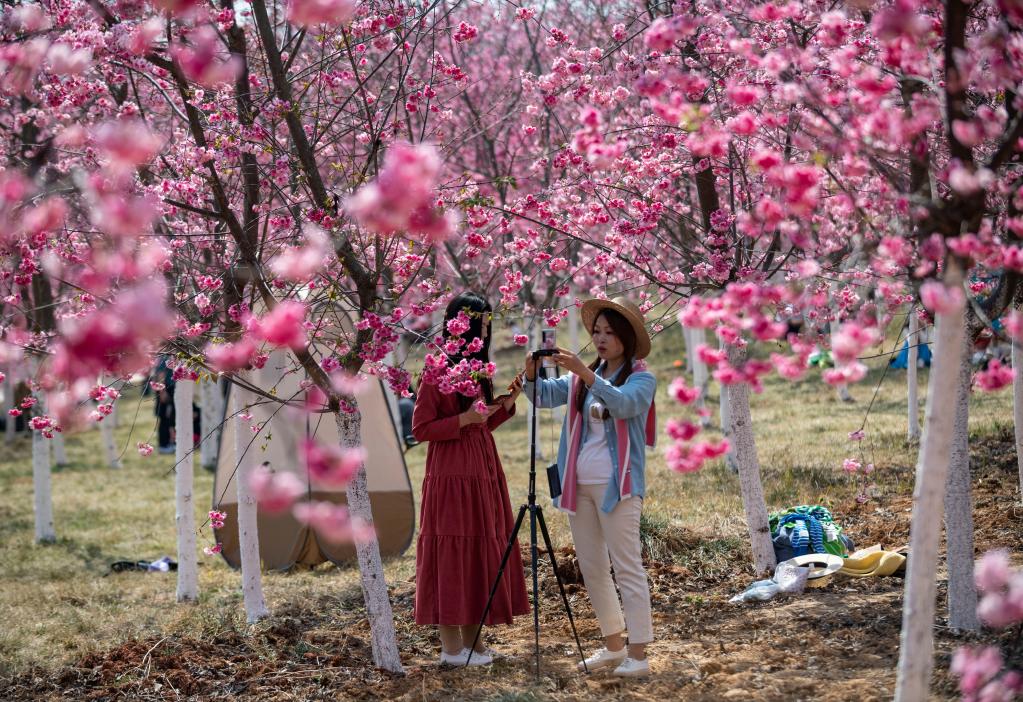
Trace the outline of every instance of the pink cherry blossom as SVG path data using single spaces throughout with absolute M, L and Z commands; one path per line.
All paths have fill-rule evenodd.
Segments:
M 47 56 L 47 60 L 50 70 L 59 75 L 78 75 L 86 71 L 92 63 L 92 50 L 88 48 L 74 49 L 66 43 L 57 43 L 50 46 Z
M 352 449 L 343 449 L 337 446 L 320 444 L 313 439 L 306 439 L 302 444 L 300 448 L 309 476 L 315 483 L 328 487 L 341 487 L 348 484 L 364 463 L 366 456 L 365 449 L 360 448 Z
M 681 404 L 686 405 L 691 404 L 697 400 L 701 392 L 699 388 L 691 387 L 687 386 L 683 378 L 677 376 L 670 384 L 668 390 L 669 396 L 673 398 Z
M 103 123 L 93 133 L 93 141 L 113 167 L 131 169 L 149 162 L 159 153 L 164 144 L 164 139 L 150 130 L 144 123 L 138 120 L 122 120 L 120 121 Z
M 109 305 L 81 317 L 64 318 L 57 324 L 61 335 L 56 345 L 52 368 L 57 376 L 69 382 L 86 377 L 91 381 L 102 372 L 135 371 L 149 366 L 149 353 L 157 344 L 168 336 L 173 325 L 172 318 L 163 303 L 166 293 L 162 279 L 155 278 L 139 285 L 122 289 Z
M 146 457 L 150 456 L 153 452 L 154 448 L 151 444 L 143 442 L 137 442 L 137 448 L 138 452 L 141 456 Z
M 255 343 L 247 336 L 236 342 L 224 344 L 209 344 L 204 351 L 210 367 L 219 372 L 230 372 L 247 368 L 251 366 L 257 349 Z
M 329 254 L 329 240 L 326 234 L 320 227 L 308 223 L 303 229 L 304 246 L 287 247 L 275 258 L 270 263 L 271 270 L 278 276 L 286 280 L 302 283 L 310 280 L 324 267 L 325 259 Z
M 290 300 L 276 305 L 274 309 L 266 315 L 258 320 L 254 319 L 250 321 L 250 330 L 253 336 L 276 346 L 297 349 L 304 347 L 308 341 L 303 326 L 306 310 L 304 305 L 298 301 Z
M 716 350 L 702 344 L 697 347 L 697 354 L 699 359 L 704 363 L 711 366 L 715 366 L 721 363 L 725 360 L 727 355 L 724 350 Z
M 977 692 L 983 685 L 996 676 L 1003 666 L 1003 659 L 998 649 L 992 646 L 988 646 L 981 649 L 970 647 L 964 647 L 957 650 L 953 657 L 951 668 L 952 673 L 959 678 L 960 691 L 965 694 L 971 694 Z
M 288 5 L 287 16 L 288 21 L 298 26 L 310 27 L 317 25 L 326 25 L 330 27 L 336 27 L 347 24 L 354 16 L 358 7 L 357 0 L 290 0 Z
M 981 390 L 988 392 L 993 392 L 1012 385 L 1014 372 L 1013 368 L 1004 366 L 1001 363 L 998 359 L 991 359 L 986 369 L 978 372 L 975 377 L 976 383 Z
M 272 514 L 282 513 L 288 511 L 299 497 L 307 492 L 307 486 L 292 473 L 285 471 L 275 472 L 265 465 L 261 465 L 253 468 L 249 481 L 250 488 L 262 511 Z
M 177 43 L 171 46 L 170 53 L 180 66 L 183 73 L 188 79 L 208 88 L 214 88 L 225 83 L 233 82 L 242 71 L 242 62 L 240 57 L 226 55 L 226 51 L 215 30 L 209 26 L 203 26 L 190 34 L 190 44 Z
M 665 424 L 665 430 L 669 437 L 677 441 L 689 441 L 698 434 L 701 430 L 699 426 L 690 422 L 676 419 L 669 419 Z
M 349 542 L 362 543 L 373 540 L 375 532 L 372 526 L 357 518 L 353 518 L 346 507 L 323 501 L 301 502 L 294 506 L 293 513 L 297 521 L 308 525 L 315 530 L 318 536 L 332 543 L 342 543 Z
M 339 371 L 331 374 L 331 380 L 333 389 L 337 392 L 349 396 L 356 396 L 361 394 L 369 388 L 369 379 L 364 375 L 353 376 L 342 371 Z

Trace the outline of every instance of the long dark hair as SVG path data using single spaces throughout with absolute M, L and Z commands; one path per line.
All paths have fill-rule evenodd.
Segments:
M 623 346 L 624 362 L 611 384 L 619 387 L 623 385 L 631 375 L 633 366 L 637 342 L 634 329 L 630 322 L 621 314 L 613 309 L 603 309 L 594 319 L 593 325 L 589 331 L 592 337 L 595 330 L 597 321 L 603 316 Z M 574 405 L 582 411 L 589 390 L 584 383 L 579 383 Z M 602 360 L 598 357 L 589 366 L 590 370 L 596 371 Z M 603 419 L 608 419 L 611 415 L 605 407 L 603 414 Z
M 465 358 L 478 360 L 487 364 L 490 360 L 489 354 L 492 335 L 491 324 L 492 308 L 489 302 L 477 293 L 466 291 L 453 298 L 446 308 L 442 333 L 445 339 L 451 338 L 446 324 L 457 317 L 460 311 L 466 311 L 470 320 L 469 330 L 461 336 L 467 344 L 476 338 L 483 338 L 483 346 L 477 353 L 463 354 Z M 484 378 L 479 381 L 485 400 L 488 405 L 494 402 L 493 385 L 490 379 Z M 464 412 L 474 403 L 476 399 L 457 393 L 460 410 Z M 486 335 L 482 334 L 486 328 Z

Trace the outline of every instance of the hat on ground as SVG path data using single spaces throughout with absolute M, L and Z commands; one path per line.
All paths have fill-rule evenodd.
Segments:
M 810 566 L 810 571 L 808 575 L 808 580 L 813 580 L 827 577 L 841 569 L 845 562 L 842 557 L 828 553 L 814 553 L 798 556 L 785 562 L 791 563 L 797 566 Z
M 650 337 L 645 327 L 643 314 L 639 307 L 624 297 L 616 297 L 611 300 L 597 299 L 587 300 L 582 306 L 580 314 L 583 323 L 588 332 L 593 329 L 593 325 L 597 317 L 602 311 L 610 309 L 619 313 L 630 323 L 635 333 L 636 341 L 635 360 L 644 359 L 651 351 L 651 342 Z

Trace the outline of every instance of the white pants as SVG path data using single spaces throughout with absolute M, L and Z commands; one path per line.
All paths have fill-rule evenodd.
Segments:
M 642 498 L 634 497 L 619 502 L 609 515 L 600 510 L 608 485 L 578 485 L 576 514 L 569 519 L 579 565 L 590 600 L 598 620 L 604 637 L 627 631 L 629 644 L 650 643 L 653 639 L 649 584 L 641 559 L 640 522 Z M 621 592 L 622 605 L 615 589 L 615 581 Z M 612 563 L 614 567 L 614 580 L 611 574 Z

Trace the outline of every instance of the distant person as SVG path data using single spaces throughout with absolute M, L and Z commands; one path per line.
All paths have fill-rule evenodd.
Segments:
M 174 438 L 175 414 L 173 396 L 175 382 L 173 378 L 173 372 L 167 365 L 167 356 L 161 354 L 151 375 L 150 383 L 155 383 L 162 387 L 154 388 L 155 399 L 154 412 L 157 419 L 158 447 L 158 452 L 162 454 L 173 454 L 176 449 Z

